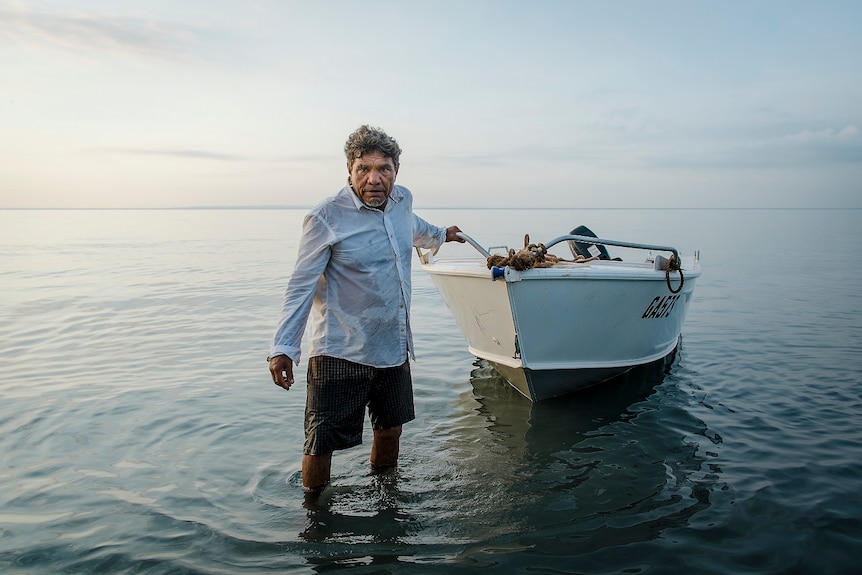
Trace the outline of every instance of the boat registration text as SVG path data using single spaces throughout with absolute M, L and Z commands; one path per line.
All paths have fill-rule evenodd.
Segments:
M 681 296 L 681 294 L 675 294 L 677 295 L 656 296 L 649 304 L 643 313 L 641 317 L 645 319 L 664 318 L 668 317 L 673 309 L 674 305 Z

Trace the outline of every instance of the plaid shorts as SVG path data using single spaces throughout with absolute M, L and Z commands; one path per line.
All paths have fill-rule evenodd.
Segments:
M 409 360 L 400 366 L 388 368 L 376 368 L 329 356 L 310 357 L 308 363 L 304 455 L 322 455 L 361 444 L 366 405 L 373 429 L 384 429 L 398 426 L 415 419 L 412 385 Z

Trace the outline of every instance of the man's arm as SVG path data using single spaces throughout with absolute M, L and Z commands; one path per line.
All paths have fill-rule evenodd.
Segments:
M 318 282 L 328 263 L 331 255 L 332 234 L 329 228 L 316 217 L 309 215 L 305 219 L 295 268 L 286 288 L 281 318 L 274 336 L 269 356 L 269 364 L 274 383 L 288 390 L 293 381 L 293 363 L 299 363 L 301 355 L 300 344 L 306 325 Z
M 435 252 L 445 242 L 455 241 L 463 243 L 465 240 L 455 235 L 462 230 L 457 226 L 451 226 L 445 229 L 431 224 L 426 221 L 414 213 L 413 215 L 414 223 L 414 237 L 413 246 L 421 248 L 430 249 Z

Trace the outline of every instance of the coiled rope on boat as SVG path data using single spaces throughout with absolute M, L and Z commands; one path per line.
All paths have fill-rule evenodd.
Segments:
M 588 258 L 581 256 L 571 260 L 564 259 L 549 253 L 546 247 L 540 243 L 536 244 L 530 243 L 529 234 L 524 236 L 524 247 L 517 252 L 510 248 L 507 255 L 495 254 L 487 258 L 487 268 L 508 266 L 518 271 L 522 271 L 533 268 L 540 268 L 551 267 L 560 261 L 573 262 L 586 262 L 596 260 L 599 256 Z
M 524 247 L 517 252 L 510 247 L 507 255 L 495 254 L 487 258 L 486 263 L 488 269 L 495 267 L 510 267 L 515 270 L 522 271 L 534 268 L 542 268 L 551 267 L 560 262 L 587 262 L 599 259 L 599 255 L 587 258 L 579 254 L 575 259 L 567 260 L 549 253 L 544 244 L 540 243 L 536 244 L 530 243 L 529 233 L 524 236 Z M 665 270 L 665 276 L 667 287 L 672 294 L 678 294 L 682 289 L 685 281 L 680 259 L 671 254 L 668 259 Z M 678 272 L 680 279 L 679 285 L 675 290 L 671 284 L 670 272 Z
M 665 270 L 666 274 L 666 283 L 669 290 L 672 294 L 678 293 L 682 290 L 684 283 L 684 276 L 681 267 L 681 261 L 672 254 L 668 258 L 667 266 Z M 675 271 L 679 273 L 680 279 L 680 283 L 675 291 L 671 285 L 670 275 L 671 271 Z

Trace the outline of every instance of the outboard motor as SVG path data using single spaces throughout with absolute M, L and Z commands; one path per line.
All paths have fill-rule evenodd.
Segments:
M 585 258 L 590 258 L 596 256 L 603 260 L 611 260 L 610 256 L 605 246 L 592 243 L 576 242 L 578 241 L 570 240 L 567 242 L 574 257 L 582 256 Z M 588 227 L 581 225 L 571 231 L 570 234 L 598 238 Z

